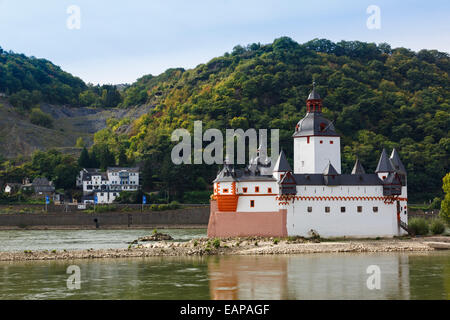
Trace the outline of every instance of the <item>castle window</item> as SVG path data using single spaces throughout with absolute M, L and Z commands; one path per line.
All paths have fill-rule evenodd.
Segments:
M 307 208 L 307 212 L 310 212 L 308 213 L 312 212 L 312 207 L 310 206 L 308 207 Z
M 247 193 L 247 187 L 244 187 L 243 190 L 244 193 Z
M 326 206 L 325 209 L 325 213 L 330 213 L 330 207 Z
M 346 208 L 345 207 L 341 207 L 340 209 L 343 214 L 346 210 Z
M 256 186 L 255 188 L 255 192 L 259 192 L 259 186 Z
M 362 212 L 362 206 L 357 206 L 357 212 L 360 213 Z
M 228 193 L 229 191 L 229 189 L 223 189 L 223 193 Z
M 254 200 L 250 200 L 250 207 L 254 208 L 255 204 L 255 201 Z
M 272 193 L 272 188 L 268 188 L 268 193 Z
M 376 207 L 373 207 L 373 212 L 378 212 L 378 207 L 374 206 Z

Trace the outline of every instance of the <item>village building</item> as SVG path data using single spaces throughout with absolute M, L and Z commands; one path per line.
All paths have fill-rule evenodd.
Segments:
M 121 191 L 138 191 L 140 187 L 139 172 L 139 168 L 112 167 L 108 167 L 106 172 L 102 172 L 98 169 L 82 169 L 77 177 L 76 186 L 83 189 L 83 194 L 82 203 L 94 203 L 96 196 L 98 204 L 105 204 L 112 203 L 119 196 Z
M 306 102 L 307 110 L 306 116 L 297 123 L 293 135 L 294 145 L 293 170 L 282 150 L 275 164 L 266 156 L 266 151 L 260 148 L 258 155 L 245 169 L 237 169 L 227 161 L 214 181 L 214 191 L 211 201 L 211 211 L 208 229 L 208 237 L 251 236 L 303 236 L 307 237 L 317 234 L 323 237 L 366 237 L 399 236 L 407 233 L 407 186 L 406 171 L 395 148 L 389 156 L 383 148 L 375 173 L 366 173 L 361 162 L 357 159 L 351 173 L 341 173 L 340 137 L 332 122 L 322 116 L 322 100 L 314 87 Z

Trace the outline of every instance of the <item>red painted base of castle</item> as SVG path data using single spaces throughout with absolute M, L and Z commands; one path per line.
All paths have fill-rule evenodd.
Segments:
M 210 215 L 208 227 L 208 237 L 236 237 L 253 236 L 276 237 L 287 237 L 287 225 L 286 227 L 287 213 L 285 209 L 273 212 L 232 212 L 218 211 L 217 200 L 210 200 Z

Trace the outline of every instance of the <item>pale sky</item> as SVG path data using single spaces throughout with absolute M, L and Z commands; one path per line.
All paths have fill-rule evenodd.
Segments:
M 404 47 L 417 51 L 424 48 L 450 52 L 450 0 L 422 1 L 376 0 L 362 1 L 312 0 L 308 1 L 294 0 L 131 0 L 127 1 L 111 0 L 27 0 L 0 0 L 0 45 L 3 49 L 50 60 L 72 74 L 92 83 L 131 83 L 141 76 L 148 74 L 156 75 L 171 67 L 192 68 L 226 52 L 231 52 L 234 45 L 257 43 L 266 44 L 281 36 L 288 36 L 300 43 L 316 38 L 324 38 L 337 42 L 341 40 L 355 40 L 378 43 L 387 42 L 393 47 Z M 370 4 L 380 7 L 381 29 L 367 29 L 366 22 L 370 15 L 366 11 Z M 67 11 L 72 4 L 80 9 L 80 29 L 69 29 L 66 24 L 71 15 Z

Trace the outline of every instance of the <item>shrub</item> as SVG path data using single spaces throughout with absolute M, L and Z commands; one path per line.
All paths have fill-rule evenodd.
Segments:
M 216 238 L 212 243 L 213 247 L 217 249 L 218 248 L 220 247 L 220 239 Z
M 436 234 L 440 234 L 444 233 L 445 229 L 445 225 L 443 221 L 439 219 L 433 219 L 432 223 L 431 221 L 430 229 L 432 233 L 436 235 Z
M 429 230 L 429 224 L 427 220 L 423 218 L 413 218 L 409 221 L 408 226 L 409 230 L 415 235 L 424 235 L 428 234 Z
M 281 240 L 279 238 L 275 238 L 274 240 L 273 238 L 273 242 L 276 246 L 279 242 Z
M 33 124 L 44 127 L 48 128 L 52 128 L 53 126 L 53 121 L 52 117 L 38 109 L 39 108 L 34 108 L 31 113 L 30 116 L 30 122 Z

